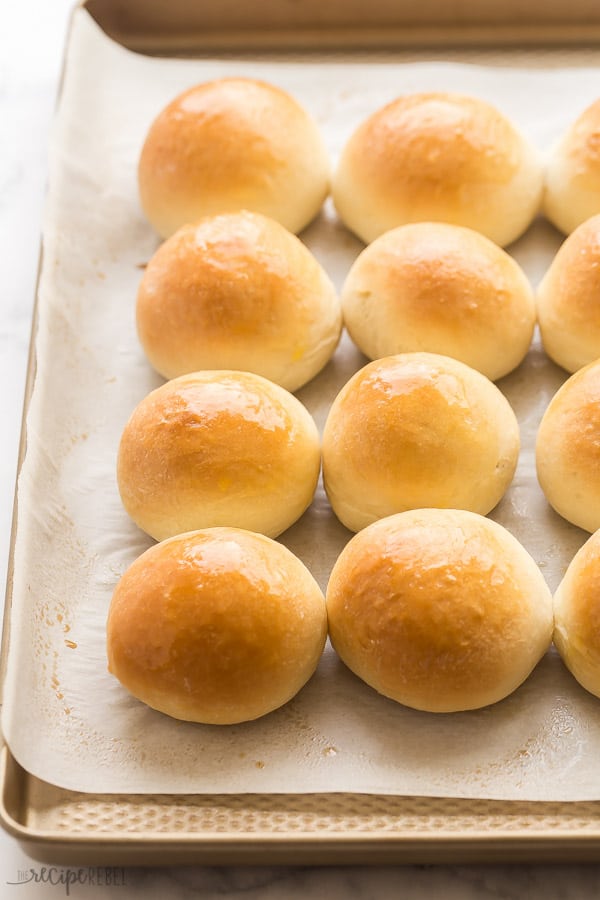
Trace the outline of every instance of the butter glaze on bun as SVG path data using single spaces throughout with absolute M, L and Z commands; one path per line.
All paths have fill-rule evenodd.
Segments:
M 467 511 L 420 509 L 382 519 L 357 534 L 344 548 L 332 571 L 326 593 L 330 640 L 343 662 L 360 678 L 383 695 L 409 707 L 432 712 L 452 712 L 479 708 L 499 701 L 514 691 L 528 676 L 550 645 L 553 623 L 551 594 L 534 560 L 508 531 L 493 521 Z
M 149 129 L 139 160 L 138 177 L 141 204 L 148 219 L 161 236 L 168 237 L 184 224 L 196 221 L 203 216 L 241 209 L 257 211 L 278 221 L 292 232 L 299 232 L 316 216 L 328 192 L 330 167 L 327 152 L 316 123 L 301 105 L 285 91 L 264 81 L 232 76 L 202 83 L 177 96 L 158 116 Z
M 312 416 L 295 396 L 260 376 L 251 373 L 219 370 L 194 373 L 175 379 L 154 390 L 139 403 L 123 430 L 118 453 L 117 476 L 123 506 L 137 525 L 157 540 L 201 528 L 231 525 L 275 537 L 295 522 L 311 503 L 320 471 L 319 435 Z
M 137 294 L 137 326 L 141 343 L 153 367 L 168 379 L 203 369 L 236 369 L 255 372 L 294 392 L 322 370 L 336 348 L 341 333 L 341 306 L 332 282 L 307 247 L 276 221 L 253 212 L 241 211 L 206 218 L 197 223 L 183 226 L 158 249 L 146 268 Z
M 363 250 L 350 269 L 342 290 L 342 305 L 345 324 L 353 340 L 365 355 L 374 359 L 403 352 L 426 351 L 453 357 L 476 369 L 494 381 L 516 368 L 526 355 L 533 335 L 536 313 L 533 291 L 526 276 L 513 258 L 491 241 L 473 230 L 453 225 L 425 222 L 402 226 L 385 233 Z
M 600 357 L 600 214 L 578 226 L 560 247 L 538 288 L 537 295 L 538 318 L 544 349 L 552 360 L 567 371 L 573 373 Z
M 511 243 L 525 231 L 537 213 L 541 202 L 542 168 L 537 155 L 508 119 L 490 104 L 477 98 L 452 93 L 432 92 L 403 95 L 375 112 L 356 129 L 344 148 L 334 175 L 332 192 L 335 205 L 344 223 L 367 244 L 396 226 L 419 221 L 440 221 L 469 227 L 482 233 L 501 246 Z
M 580 684 L 595 696 L 600 697 L 600 530 L 590 537 L 573 558 L 554 596 L 555 631 L 554 642 L 566 666 Z
M 600 212 L 600 145 L 597 137 L 600 127 L 600 99 L 586 108 L 567 130 L 552 151 L 546 167 L 543 203 L 543 213 L 559 230 L 568 235 L 580 224 Z
M 179 535 L 150 548 L 130 566 L 116 587 L 110 607 L 107 626 L 108 667 L 129 692 L 149 706 L 178 719 L 207 724 L 230 724 L 255 719 L 285 704 L 304 686 L 315 670 L 324 647 L 327 632 L 326 609 L 323 594 L 304 564 L 285 547 L 263 536 L 234 528 L 215 528 Z
M 536 438 L 536 460 L 538 480 L 547 500 L 557 513 L 573 524 L 591 533 L 600 528 L 600 360 L 572 374 L 553 397 L 543 415 Z
M 481 373 L 450 357 L 424 353 L 406 353 L 380 359 L 365 366 L 348 381 L 333 402 L 325 426 L 322 445 L 324 485 L 331 504 L 339 520 L 354 532 L 385 516 L 406 510 L 424 507 L 458 508 L 486 514 L 500 501 L 515 473 L 520 442 L 518 424 L 513 410 L 499 389 Z

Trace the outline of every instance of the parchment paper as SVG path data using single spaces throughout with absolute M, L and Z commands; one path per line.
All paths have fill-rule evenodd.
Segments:
M 363 117 L 403 91 L 453 89 L 485 97 L 503 109 L 543 152 L 581 109 L 600 94 L 600 70 L 498 69 L 449 64 L 360 63 L 341 59 L 259 63 L 246 60 L 159 60 L 133 55 L 109 41 L 83 10 L 76 13 L 64 85 L 53 136 L 36 343 L 37 377 L 27 419 L 27 451 L 19 482 L 14 592 L 2 728 L 14 756 L 30 773 L 60 786 L 81 791 L 218 793 L 344 791 L 538 800 L 600 799 L 600 702 L 579 688 L 552 649 L 526 683 L 507 700 L 478 712 L 437 716 L 411 711 L 376 695 L 343 667 L 329 646 L 314 678 L 288 706 L 254 723 L 222 728 L 178 723 L 132 699 L 106 669 L 104 628 L 111 593 L 121 573 L 152 542 L 129 521 L 121 506 L 115 480 L 116 450 L 123 425 L 137 402 L 161 381 L 144 358 L 135 334 L 134 304 L 142 267 L 160 243 L 139 209 L 135 172 L 139 151 L 150 121 L 173 96 L 193 83 L 224 74 L 256 75 L 283 86 L 309 108 L 320 123 L 334 162 L 345 140 Z M 499 385 L 515 408 L 522 430 L 522 451 L 515 481 L 492 517 L 509 528 L 534 556 L 553 590 L 586 534 L 563 521 L 549 509 L 535 478 L 533 449 L 536 429 L 547 402 L 567 376 L 544 357 L 537 338 L 525 363 Z M 280 539 L 302 558 L 325 588 L 332 565 L 350 535 L 335 519 L 320 488 L 310 511 Z M 302 236 L 339 287 L 362 245 L 343 228 L 329 203 Z M 366 362 L 346 336 L 326 370 L 298 394 L 322 427 L 330 402 L 351 374 Z M 511 250 L 536 284 L 562 238 L 540 219 Z

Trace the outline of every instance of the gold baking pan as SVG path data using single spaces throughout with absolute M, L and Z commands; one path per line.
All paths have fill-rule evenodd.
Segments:
M 0 752 L 0 821 L 34 859 L 57 864 L 119 865 L 205 863 L 216 864 L 352 864 L 597 860 L 600 849 L 600 802 L 534 802 L 382 796 L 359 794 L 124 795 L 83 793 L 64 790 L 39 780 L 20 766 L 5 745 Z M 600 6 L 594 0 L 532 1 L 526 7 L 518 0 L 482 4 L 474 0 L 458 0 L 449 7 L 445 0 L 423 0 L 418 4 L 390 0 L 314 0 L 264 0 L 259 4 L 228 0 L 89 0 L 81 3 L 112 39 L 137 52 L 156 54 L 222 56 L 228 53 L 284 57 L 325 51 L 361 55 L 392 51 L 396 61 L 435 58 L 506 65 L 600 65 Z M 5 664 L 11 606 L 14 540 L 18 511 L 15 505 L 2 649 Z M 27 408 L 35 374 L 35 352 L 32 341 L 25 404 Z M 19 462 L 24 458 L 27 435 L 23 426 Z
M 1 802 L 0 813 L 3 823 L 31 856 L 45 862 L 89 865 L 194 864 L 361 864 L 587 860 L 597 859 L 600 842 L 600 803 L 535 803 L 343 794 L 213 795 L 100 795 L 65 791 L 38 780 L 18 766 L 5 748 L 0 759 Z

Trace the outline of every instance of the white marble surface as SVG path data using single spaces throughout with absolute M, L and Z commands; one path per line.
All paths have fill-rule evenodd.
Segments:
M 46 171 L 46 150 L 71 0 L 0 0 L 0 205 L 0 375 L 0 419 L 2 426 L 0 457 L 0 579 L 4 582 L 7 562 L 13 492 L 32 303 L 34 291 Z M 362 898 L 443 898 L 466 900 L 485 898 L 590 898 L 600 896 L 600 866 L 516 866 L 499 867 L 453 866 L 428 867 L 242 868 L 129 869 L 114 874 L 120 884 L 112 885 L 90 872 L 87 884 L 70 886 L 69 895 L 76 898 L 190 897 L 217 898 L 238 896 L 283 900 L 314 895 L 351 900 Z M 28 858 L 12 838 L 0 831 L 0 900 L 65 897 L 66 868 L 45 872 L 55 884 L 42 884 L 42 865 Z

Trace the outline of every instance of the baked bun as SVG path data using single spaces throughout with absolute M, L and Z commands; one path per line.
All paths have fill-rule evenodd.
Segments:
M 157 540 L 200 528 L 231 525 L 275 537 L 295 522 L 310 504 L 316 488 L 320 467 L 319 435 L 314 420 L 299 400 L 282 388 L 255 374 L 221 370 L 194 373 L 175 379 L 154 390 L 139 403 L 124 428 L 119 447 L 117 472 L 119 489 L 125 509 L 137 525 Z
M 600 618 L 600 530 L 590 537 L 573 558 L 554 596 L 554 609 L 555 621 L 554 642 L 566 666 L 580 684 L 594 695 L 600 697 L 600 629 L 598 625 Z
M 557 513 L 573 524 L 591 533 L 600 528 L 600 360 L 577 371 L 564 383 L 551 400 L 541 420 L 536 439 L 536 460 L 538 480 L 547 500 Z
M 600 357 L 600 214 L 579 225 L 560 247 L 538 288 L 537 295 L 537 306 L 539 326 L 544 348 L 549 357 L 560 366 L 572 373 Z
M 182 227 L 160 247 L 147 266 L 137 296 L 137 329 L 143 347 L 154 368 L 168 379 L 203 369 L 236 369 L 255 372 L 294 392 L 317 374 L 332 356 L 341 333 L 341 305 L 330 279 L 305 245 L 276 221 L 255 213 L 243 211 L 214 216 Z
M 519 430 L 515 414 L 499 389 L 479 372 L 454 359 L 429 353 L 407 353 L 388 357 L 369 363 L 350 379 L 333 402 L 325 426 L 322 445 L 324 484 L 333 510 L 346 527 L 356 532 L 378 519 L 405 510 L 426 507 L 460 508 L 486 514 L 499 502 L 514 476 L 519 448 Z
M 491 241 L 473 230 L 454 225 L 426 222 L 402 226 L 385 233 L 362 251 L 350 270 L 342 289 L 342 304 L 345 324 L 353 340 L 365 355 L 374 359 L 403 352 L 428 351 L 456 358 L 495 380 L 516 368 L 525 356 L 530 345 L 535 324 L 535 300 L 529 281 L 515 260 Z
M 600 99 L 588 106 L 567 130 L 552 151 L 546 167 L 543 203 L 543 213 L 562 233 L 569 234 L 579 225 L 600 211 L 600 145 L 598 139 L 600 128 Z
M 213 80 L 196 86 L 176 97 L 159 115 L 150 128 L 141 152 L 138 175 L 141 204 L 148 219 L 161 236 L 168 237 L 182 225 L 208 215 L 245 208 L 270 216 L 293 232 L 298 232 L 314 218 L 328 193 L 330 166 L 326 149 L 315 121 L 288 93 L 263 81 L 240 77 Z
M 255 719 L 283 705 L 303 687 L 315 670 L 323 650 L 327 631 L 326 608 L 322 591 L 303 563 L 285 547 L 266 537 L 243 530 L 223 527 L 197 531 L 174 537 L 150 548 L 130 566 L 116 587 L 110 607 L 107 626 L 108 667 L 129 692 L 149 706 L 178 719 L 208 724 L 230 724 Z
M 542 193 L 542 168 L 536 154 L 516 129 L 499 111 L 484 100 L 452 93 L 435 92 L 404 95 L 378 110 L 359 126 L 345 146 L 333 178 L 333 199 L 338 212 L 345 224 L 367 244 L 383 233 L 402 224 L 421 221 L 441 221 L 473 228 L 502 246 L 509 244 L 524 232 L 538 211 Z
M 525 680 L 550 645 L 553 623 L 551 594 L 535 562 L 513 536 L 497 523 L 468 511 L 420 509 L 384 518 L 360 532 L 345 546 L 332 571 L 326 594 L 330 638 L 335 651 L 354 673 L 381 694 L 407 706 L 430 712 L 451 712 L 480 708 L 505 698 Z

